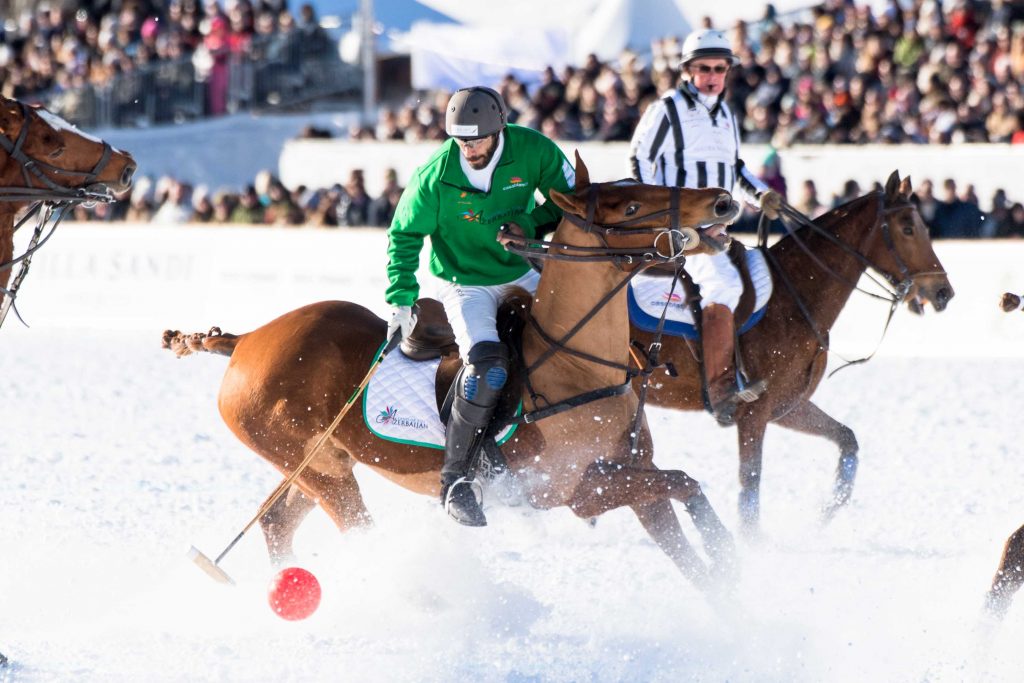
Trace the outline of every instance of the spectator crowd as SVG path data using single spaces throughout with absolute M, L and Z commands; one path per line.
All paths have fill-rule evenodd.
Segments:
M 76 3 L 45 0 L 0 25 L 0 91 L 5 97 L 46 102 L 59 113 L 74 117 L 91 86 L 101 86 L 148 69 L 158 89 L 171 89 L 179 79 L 190 81 L 181 85 L 186 92 L 198 80 L 205 84 L 204 111 L 197 114 L 216 115 L 227 113 L 228 73 L 231 57 L 268 61 L 277 69 L 298 70 L 303 57 L 317 56 L 333 50 L 330 39 L 320 26 L 312 4 L 301 4 L 297 17 L 288 9 L 287 0 L 183 0 L 88 0 Z M 265 80 L 271 88 L 285 74 L 267 74 Z M 189 69 L 175 69 L 184 63 Z
M 802 11 L 779 16 L 769 3 L 763 20 L 732 25 L 728 33 L 740 65 L 730 71 L 728 95 L 746 142 L 768 144 L 780 150 L 794 144 L 942 144 L 968 142 L 1024 143 L 1024 3 L 1019 0 L 891 0 L 880 12 L 851 0 L 826 0 Z M 0 40 L 0 71 L 6 96 L 31 99 L 32 94 L 102 80 L 147 63 L 203 54 L 210 70 L 224 51 L 263 49 L 281 35 L 319 36 L 313 7 L 303 5 L 296 20 L 283 0 L 161 0 L 98 0 L 69 9 L 45 4 L 4 25 Z M 613 63 L 591 56 L 580 67 L 548 68 L 533 88 L 508 75 L 497 87 L 510 108 L 510 121 L 532 127 L 557 140 L 628 141 L 646 106 L 678 83 L 682 35 L 655 40 L 647 57 L 626 51 Z M 211 191 L 174 178 L 142 179 L 128 201 L 81 211 L 79 218 L 274 224 L 387 225 L 401 190 L 392 171 L 381 197 L 370 198 L 358 170 L 342 186 L 288 189 L 265 171 L 241 192 Z M 945 178 L 939 191 L 927 180 L 916 189 L 922 212 L 937 236 L 1024 236 L 1024 207 L 998 190 L 983 210 L 973 189 Z M 351 138 L 404 141 L 444 140 L 444 108 L 450 92 L 412 93 L 407 103 L 382 107 L 376 126 L 357 126 L 348 132 Z M 792 203 L 813 216 L 861 192 L 851 180 L 838 196 L 820 200 L 811 180 L 787 194 Z M 785 194 L 787 189 L 776 158 L 768 158 L 762 171 L 765 181 Z M 211 96 L 208 113 L 223 112 L 223 102 Z

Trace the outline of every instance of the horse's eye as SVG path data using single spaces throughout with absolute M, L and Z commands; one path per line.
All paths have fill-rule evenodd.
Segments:
M 637 213 L 640 207 L 639 204 L 630 204 L 627 208 L 625 212 L 625 216 L 631 216 Z
M 913 235 L 913 226 L 908 225 L 903 228 L 903 233 L 908 236 L 909 236 Z
M 65 145 L 60 145 L 55 149 L 47 155 L 52 159 L 56 159 L 60 157 L 64 153 L 65 149 Z

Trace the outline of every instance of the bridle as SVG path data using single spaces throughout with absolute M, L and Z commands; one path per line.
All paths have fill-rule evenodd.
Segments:
M 106 186 L 96 181 L 111 159 L 114 148 L 103 140 L 101 157 L 90 171 L 70 171 L 27 155 L 23 149 L 32 120 L 31 107 L 18 101 L 23 118 L 23 123 L 16 140 L 12 142 L 6 135 L 0 135 L 0 145 L 6 152 L 9 158 L 19 164 L 26 185 L 19 187 L 0 187 L 0 201 L 66 201 L 74 203 L 113 201 L 113 196 Z M 55 182 L 48 174 L 60 177 L 71 176 L 81 176 L 79 187 L 66 187 Z M 36 182 L 41 183 L 44 187 L 37 187 Z
M 14 234 L 35 216 L 36 226 L 24 253 L 0 265 L 0 272 L 21 264 L 8 288 L 0 288 L 0 293 L 4 298 L 0 308 L 0 326 L 12 308 L 19 319 L 24 323 L 15 305 L 18 290 L 27 275 L 33 254 L 49 240 L 69 209 L 78 204 L 90 205 L 99 202 L 110 202 L 114 200 L 113 194 L 106 185 L 98 182 L 98 178 L 112 158 L 113 148 L 104 141 L 100 158 L 90 171 L 70 171 L 30 156 L 23 151 L 32 120 L 32 109 L 19 100 L 23 121 L 17 138 L 13 142 L 5 135 L 0 135 L 0 146 L 7 154 L 8 158 L 18 164 L 24 181 L 24 186 L 0 187 L 0 202 L 32 202 L 28 209 L 12 228 Z M 72 188 L 55 183 L 51 175 L 59 177 L 80 177 L 81 186 Z
M 880 191 L 875 193 L 877 200 L 876 218 L 869 232 L 879 229 L 888 254 L 896 264 L 898 276 L 889 272 L 829 231 L 816 224 L 801 212 L 784 201 L 780 211 L 780 219 L 788 235 L 801 250 L 820 268 L 833 279 L 869 297 L 889 302 L 890 308 L 880 339 L 874 350 L 866 357 L 851 361 L 837 354 L 845 363 L 831 372 L 829 376 L 848 366 L 866 362 L 874 356 L 884 337 L 899 304 L 906 298 L 916 278 L 929 275 L 947 275 L 944 270 L 912 272 L 897 250 L 892 234 L 889 218 L 891 214 L 915 207 L 909 200 L 888 206 L 884 203 L 886 194 Z M 861 288 L 857 282 L 850 282 L 822 260 L 807 244 L 803 237 L 798 233 L 793 223 L 823 237 L 859 262 L 870 280 L 887 292 L 884 296 Z M 813 316 L 775 255 L 767 247 L 767 219 L 762 212 L 758 233 L 758 245 L 773 269 L 790 294 L 818 342 L 822 350 L 833 353 L 825 336 L 820 330 Z
M 550 259 L 578 262 L 611 262 L 620 270 L 629 265 L 637 265 L 592 307 L 577 323 L 558 339 L 551 336 L 529 315 L 527 319 L 548 347 L 532 364 L 525 368 L 525 384 L 535 408 L 508 422 L 530 423 L 594 401 L 628 392 L 634 377 L 640 374 L 649 374 L 649 368 L 636 368 L 570 348 L 567 344 L 579 332 L 639 273 L 656 264 L 673 263 L 678 273 L 682 268 L 686 246 L 699 238 L 694 228 L 681 226 L 679 222 L 680 188 L 671 186 L 669 207 L 618 222 L 602 224 L 596 222 L 597 199 L 602 183 L 590 184 L 585 218 L 565 211 L 562 217 L 588 234 L 596 234 L 605 245 L 600 247 L 574 246 L 505 233 L 506 249 L 530 259 Z M 535 390 L 529 379 L 531 374 L 558 353 L 563 353 L 597 364 L 623 371 L 626 377 L 623 383 L 590 391 L 553 403 Z M 650 247 L 613 247 L 607 238 L 627 234 L 650 234 L 654 236 Z M 660 346 L 660 333 L 648 355 L 647 366 L 657 365 L 657 350 Z M 650 226 L 644 224 L 669 216 L 668 226 Z M 668 251 L 664 253 L 658 243 L 663 239 L 668 239 Z M 642 402 L 636 420 L 642 412 Z
M 669 207 L 614 223 L 600 224 L 596 222 L 597 198 L 603 183 L 594 183 L 589 186 L 585 218 L 565 211 L 562 218 L 582 229 L 585 233 L 597 235 L 604 246 L 593 247 L 577 246 L 505 233 L 506 249 L 529 259 L 549 259 L 580 262 L 611 262 L 622 271 L 625 266 L 638 266 L 642 269 L 652 265 L 675 262 L 681 258 L 687 245 L 699 238 L 693 229 L 679 225 L 680 188 L 671 186 Z M 610 244 L 608 237 L 626 235 L 653 234 L 654 238 L 650 247 L 615 247 Z M 668 216 L 670 225 L 653 227 L 643 224 Z M 663 250 L 660 244 L 664 239 L 667 249 Z

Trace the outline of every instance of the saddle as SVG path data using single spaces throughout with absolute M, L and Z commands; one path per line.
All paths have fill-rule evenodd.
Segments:
M 737 330 L 742 329 L 754 312 L 757 293 L 753 284 L 746 255 L 747 247 L 741 242 L 733 239 L 728 249 L 730 259 L 740 274 L 743 290 L 734 314 L 735 326 Z M 688 302 L 694 310 L 694 320 L 698 319 L 699 304 L 701 300 L 698 288 L 684 270 L 681 279 Z M 675 272 L 675 266 L 671 264 L 660 264 L 650 268 L 647 272 L 651 274 L 672 277 Z
M 447 425 L 454 396 L 455 381 L 463 366 L 453 331 L 442 304 L 433 298 L 421 298 L 416 303 L 418 310 L 417 323 L 412 333 L 402 341 L 399 350 L 408 358 L 419 362 L 441 358 L 436 378 L 435 397 L 442 422 Z M 532 304 L 532 297 L 524 292 L 510 296 L 500 304 L 496 316 L 499 338 L 510 350 L 509 376 L 487 433 L 492 436 L 502 429 L 516 414 L 519 407 L 525 373 L 521 350 L 522 331 Z

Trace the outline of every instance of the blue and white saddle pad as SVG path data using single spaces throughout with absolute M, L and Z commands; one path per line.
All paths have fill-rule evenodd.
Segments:
M 445 427 L 440 418 L 435 396 L 435 382 L 441 358 L 427 361 L 413 361 L 397 350 L 387 355 L 364 392 L 363 399 L 363 412 L 365 423 L 372 433 L 385 440 L 443 450 L 445 441 Z M 511 425 L 497 435 L 497 441 L 500 445 L 510 437 L 518 425 Z
M 671 295 L 664 327 L 665 334 L 692 339 L 698 338 L 691 310 L 687 304 L 683 284 L 679 281 L 672 292 L 672 277 L 641 274 L 633 278 L 628 290 L 628 304 L 630 319 L 634 325 L 647 332 L 655 332 L 667 301 Z M 762 251 L 756 249 L 749 249 L 745 252 L 752 283 L 756 292 L 754 312 L 740 330 L 740 335 L 750 329 L 762 319 L 773 290 L 772 279 Z

